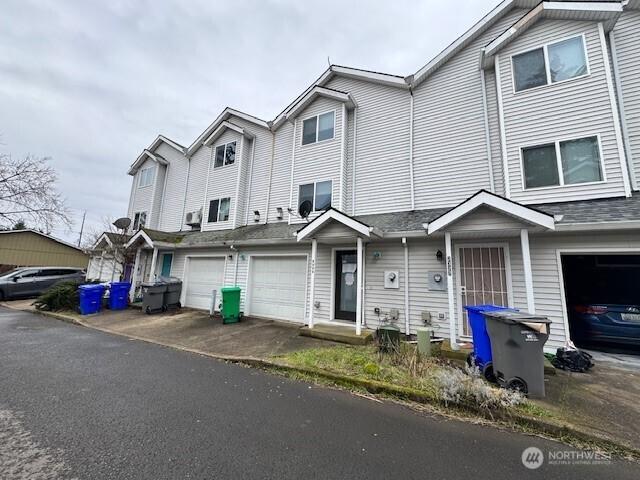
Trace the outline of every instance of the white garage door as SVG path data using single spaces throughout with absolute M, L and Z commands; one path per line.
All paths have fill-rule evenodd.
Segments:
M 305 316 L 306 271 L 307 265 L 306 257 L 288 256 L 278 257 L 252 257 L 251 261 L 249 289 L 250 305 L 249 311 L 251 315 L 290 320 L 303 323 Z
M 220 298 L 220 289 L 223 285 L 224 269 L 225 262 L 224 258 L 204 258 L 192 257 L 187 259 L 186 272 L 186 283 L 185 306 L 193 308 L 204 309 L 208 310 L 210 307 L 212 290 L 217 290 L 217 298 L 216 302 L 218 305 Z

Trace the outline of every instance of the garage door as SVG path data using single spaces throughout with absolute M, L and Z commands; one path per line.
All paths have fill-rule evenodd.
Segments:
M 185 306 L 193 308 L 204 309 L 210 309 L 211 293 L 214 289 L 218 291 L 217 304 L 220 298 L 220 289 L 223 285 L 224 268 L 225 262 L 224 258 L 202 258 L 192 257 L 187 259 L 186 274 L 186 283 Z
M 297 257 L 283 256 L 281 257 L 252 257 L 250 272 L 250 304 L 249 311 L 251 315 L 276 318 L 304 322 L 305 311 L 306 272 L 307 266 L 306 257 Z

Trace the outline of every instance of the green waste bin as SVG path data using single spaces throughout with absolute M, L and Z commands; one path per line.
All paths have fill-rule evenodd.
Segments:
M 240 306 L 240 301 L 241 287 L 221 287 L 222 302 L 221 313 L 223 320 L 223 324 L 237 323 L 241 317 Z

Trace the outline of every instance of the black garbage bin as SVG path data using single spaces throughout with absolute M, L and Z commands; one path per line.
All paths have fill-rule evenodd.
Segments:
M 142 292 L 143 294 L 142 309 L 145 313 L 149 314 L 162 311 L 166 309 L 164 301 L 164 296 L 167 289 L 167 285 L 159 281 L 155 281 L 157 282 L 142 283 Z
M 182 282 L 179 278 L 175 277 L 161 277 L 160 281 L 166 285 L 166 290 L 164 293 L 164 301 L 163 301 L 165 309 L 168 308 L 181 308 L 181 304 L 180 299 L 181 296 Z
M 549 336 L 549 326 L 551 321 L 545 317 L 524 312 L 504 311 L 488 311 L 483 313 L 486 319 L 486 324 L 491 343 L 494 373 L 500 385 L 508 388 L 520 390 L 529 396 L 541 398 L 545 396 L 544 381 L 544 355 L 543 348 Z

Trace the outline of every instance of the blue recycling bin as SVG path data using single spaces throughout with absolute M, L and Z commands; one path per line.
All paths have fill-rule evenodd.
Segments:
M 487 331 L 486 322 L 483 312 L 508 311 L 518 311 L 507 307 L 489 304 L 483 305 L 464 306 L 468 313 L 469 324 L 471 328 L 473 344 L 473 351 L 466 360 L 471 365 L 476 365 L 481 371 L 485 379 L 491 382 L 496 382 L 496 378 L 493 369 L 492 354 L 490 338 Z
M 78 286 L 79 293 L 80 313 L 83 315 L 87 315 L 97 313 L 101 308 L 102 299 L 105 289 L 105 285 L 95 284 L 87 284 Z
M 131 283 L 127 282 L 113 282 L 110 284 L 109 307 L 112 310 L 122 310 L 128 308 L 128 297 L 131 286 Z

